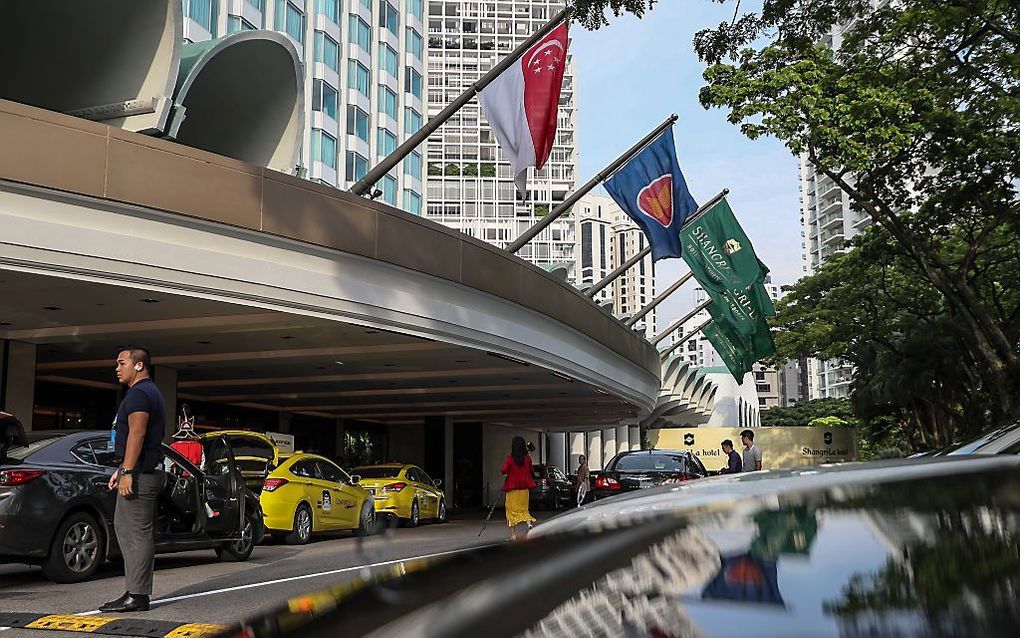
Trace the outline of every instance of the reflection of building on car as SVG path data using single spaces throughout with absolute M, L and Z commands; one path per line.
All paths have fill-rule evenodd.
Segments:
M 89 579 L 108 557 L 120 555 L 112 525 L 117 492 L 108 490 L 107 483 L 117 465 L 108 432 L 93 431 L 70 434 L 56 434 L 29 444 L 11 446 L 0 465 L 0 561 L 41 564 L 47 577 L 60 582 L 78 582 Z M 222 560 L 245 561 L 263 536 L 262 512 L 257 497 L 245 488 L 234 464 L 229 444 L 219 437 L 204 440 L 208 472 L 196 467 L 165 445 L 167 480 L 157 502 L 156 553 L 212 548 Z
M 536 486 L 530 490 L 529 496 L 532 506 L 553 510 L 560 509 L 576 502 L 574 482 L 568 479 L 558 467 L 544 464 L 537 464 L 532 466 L 532 473 Z
M 389 464 L 385 465 L 363 466 L 352 470 L 361 477 L 361 484 L 372 494 L 377 514 L 395 517 L 407 525 L 412 527 L 417 525 L 421 519 L 433 519 L 443 523 L 446 518 L 446 503 L 440 480 L 432 480 L 425 471 L 414 465 Z
M 665 484 L 680 483 L 708 476 L 707 471 L 699 459 L 689 451 L 657 450 L 653 449 L 620 453 L 611 459 L 603 471 L 598 474 L 594 484 L 594 499 L 598 499 L 629 491 L 654 487 Z
M 260 496 L 267 531 L 275 536 L 282 536 L 290 544 L 306 544 L 314 532 L 349 530 L 360 536 L 369 534 L 374 524 L 374 510 L 369 492 L 359 485 L 359 477 L 349 475 L 331 461 L 319 455 L 298 452 L 289 456 L 265 478 Z

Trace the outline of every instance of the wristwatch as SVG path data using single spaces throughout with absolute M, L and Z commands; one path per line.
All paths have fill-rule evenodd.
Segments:
M 122 467 L 118 469 L 121 476 L 129 476 L 133 474 L 133 469 L 131 468 L 126 468 Z

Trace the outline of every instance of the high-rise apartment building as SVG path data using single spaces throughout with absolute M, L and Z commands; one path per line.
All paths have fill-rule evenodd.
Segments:
M 518 199 L 510 168 L 476 100 L 472 100 L 431 136 L 427 144 L 427 218 L 503 248 L 574 191 L 577 177 L 575 75 L 573 59 L 569 47 L 560 99 L 557 138 L 546 166 L 540 171 L 529 170 L 527 200 Z M 537 0 L 496 1 L 462 0 L 431 0 L 428 4 L 428 50 L 427 87 L 428 118 L 435 115 L 564 7 L 563 1 Z M 573 220 L 565 216 L 555 222 L 516 254 L 538 265 L 574 263 Z
M 348 188 L 407 137 L 421 127 L 426 111 L 424 81 L 426 48 L 423 0 L 194 0 L 182 0 L 185 15 L 184 38 L 195 43 L 243 30 L 266 29 L 278 31 L 289 37 L 299 51 L 305 78 L 305 128 L 302 141 L 302 164 L 309 179 L 340 188 Z M 377 184 L 383 201 L 416 214 L 422 213 L 424 160 L 422 148 L 403 161 Z
M 643 232 L 617 204 L 610 196 L 588 193 L 573 208 L 575 223 L 574 236 L 578 245 L 575 251 L 574 280 L 576 286 L 595 284 L 647 246 L 647 240 Z M 598 302 L 612 301 L 614 314 L 621 316 L 634 314 L 653 300 L 655 293 L 655 270 L 651 255 L 647 255 L 595 296 Z M 650 338 L 655 334 L 655 311 L 653 310 L 634 326 Z
M 845 252 L 851 239 L 872 223 L 870 216 L 863 212 L 851 210 L 849 197 L 832 179 L 816 170 L 806 157 L 802 155 L 800 172 L 801 216 L 804 240 L 802 244 L 805 274 L 812 274 L 829 259 Z M 806 359 L 809 399 L 849 397 L 853 368 L 837 360 L 812 359 Z M 834 48 L 839 48 L 844 33 L 849 25 L 835 27 L 822 40 L 822 44 Z

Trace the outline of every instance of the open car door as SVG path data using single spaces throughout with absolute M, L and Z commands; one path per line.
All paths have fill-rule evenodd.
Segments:
M 204 528 L 207 533 L 217 536 L 230 536 L 238 533 L 243 529 L 244 513 L 244 501 L 242 493 L 244 485 L 243 477 L 237 467 L 229 441 L 224 437 L 202 438 L 205 456 L 204 474 L 200 491 L 200 509 Z

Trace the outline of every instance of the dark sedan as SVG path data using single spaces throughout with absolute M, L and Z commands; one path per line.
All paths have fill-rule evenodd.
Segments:
M 596 500 L 630 491 L 655 487 L 665 484 L 676 484 L 708 476 L 707 470 L 698 458 L 689 452 L 672 450 L 656 450 L 625 451 L 613 457 L 595 479 L 593 495 Z
M 414 561 L 332 589 L 294 598 L 275 611 L 229 629 L 225 636 L 252 638 L 359 636 L 403 636 L 511 638 L 595 636 L 670 638 L 713 636 L 800 636 L 816 638 L 852 636 L 1015 636 L 1020 616 L 1020 457 L 997 456 L 832 465 L 730 475 L 635 492 L 575 509 L 536 526 L 525 542 L 485 547 L 435 559 Z
M 46 576 L 58 582 L 79 582 L 89 579 L 107 558 L 120 555 L 112 525 L 116 494 L 106 486 L 116 466 L 108 432 L 99 431 L 54 436 L 29 443 L 23 435 L 11 445 L 0 462 L 0 562 L 20 562 L 41 565 Z M 156 553 L 212 548 L 222 560 L 246 561 L 265 530 L 258 498 L 244 488 L 228 443 L 220 437 L 206 442 L 205 472 L 194 466 L 171 448 L 164 446 L 167 482 L 158 500 Z
M 572 483 L 558 467 L 544 464 L 533 465 L 532 474 L 537 486 L 530 490 L 530 499 L 531 503 L 549 510 L 557 510 L 572 504 L 574 499 Z

